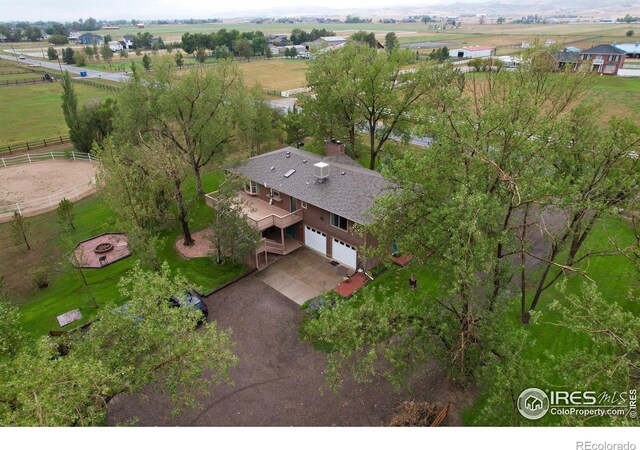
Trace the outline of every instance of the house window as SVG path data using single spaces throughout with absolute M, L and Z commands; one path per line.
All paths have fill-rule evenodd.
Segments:
M 335 227 L 343 230 L 348 231 L 348 220 L 345 218 L 336 214 L 331 213 L 331 225 Z
M 252 181 L 250 181 L 249 185 L 245 187 L 245 191 L 249 194 L 254 195 L 258 195 L 260 192 L 259 186 L 256 182 Z
M 305 208 L 307 208 L 307 203 L 305 201 L 301 201 L 301 208 L 307 209 Z
M 278 200 L 280 199 L 280 195 L 279 191 L 278 191 L 271 189 L 270 190 L 270 197 L 276 200 Z

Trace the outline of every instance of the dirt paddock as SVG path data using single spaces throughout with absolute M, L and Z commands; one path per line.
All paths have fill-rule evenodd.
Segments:
M 93 163 L 86 161 L 41 161 L 28 164 L 23 164 L 7 167 L 0 167 L 0 223 L 13 213 L 3 213 L 2 207 L 18 203 L 26 215 L 31 215 L 55 208 L 63 196 L 74 201 L 95 191 L 94 186 L 88 183 L 93 180 L 96 173 L 96 167 Z M 53 201 L 47 201 L 50 194 Z

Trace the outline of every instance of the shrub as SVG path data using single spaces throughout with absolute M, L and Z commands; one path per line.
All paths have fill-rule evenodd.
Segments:
M 39 289 L 43 289 L 49 286 L 49 271 L 50 273 L 49 267 L 43 265 L 42 267 L 35 269 L 32 274 L 32 280 L 35 286 Z

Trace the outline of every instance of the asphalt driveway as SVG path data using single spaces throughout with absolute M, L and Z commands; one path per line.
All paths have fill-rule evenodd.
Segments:
M 300 305 L 310 299 L 333 289 L 341 282 L 345 274 L 352 271 L 345 267 L 332 265 L 330 259 L 306 247 L 302 247 L 267 267 L 256 275 L 259 279 L 290 299 Z
M 113 425 L 134 419 L 139 426 L 359 426 L 383 425 L 389 422 L 394 406 L 400 401 L 409 398 L 431 401 L 452 401 L 452 409 L 447 424 L 460 424 L 458 403 L 461 394 L 449 388 L 443 373 L 436 370 L 415 383 L 413 395 L 394 392 L 384 379 L 362 386 L 348 379 L 337 394 L 328 389 L 322 372 L 326 367 L 326 354 L 299 340 L 298 326 L 303 313 L 296 304 L 254 276 L 250 276 L 205 299 L 212 319 L 216 319 L 220 328 L 231 328 L 236 345 L 234 351 L 239 358 L 239 364 L 230 373 L 235 385 L 222 385 L 212 390 L 211 395 L 201 399 L 202 409 L 188 411 L 177 417 L 171 417 L 168 396 L 149 392 L 144 396 L 119 396 L 110 403 L 108 422 Z

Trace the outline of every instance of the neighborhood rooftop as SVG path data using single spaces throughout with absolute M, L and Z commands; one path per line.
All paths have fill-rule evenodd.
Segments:
M 601 44 L 582 51 L 583 54 L 603 54 L 610 55 L 608 54 L 619 55 L 623 55 L 627 53 L 625 51 L 612 45 L 608 44 Z
M 244 164 L 227 170 L 246 177 L 262 186 L 281 192 L 361 224 L 369 222 L 366 212 L 373 204 L 375 197 L 381 194 L 390 183 L 377 172 L 363 168 L 345 155 L 326 157 L 291 147 L 285 148 L 250 158 Z M 324 182 L 317 182 L 314 173 L 314 164 L 321 162 L 329 164 L 330 174 Z M 292 170 L 296 171 L 285 177 Z

